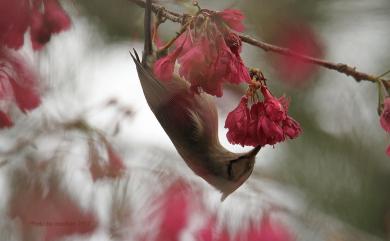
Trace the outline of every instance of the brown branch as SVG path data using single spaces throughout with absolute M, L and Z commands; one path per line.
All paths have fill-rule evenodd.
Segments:
M 386 80 L 382 78 L 362 72 L 356 70 L 356 68 L 342 63 L 335 63 L 302 54 L 296 52 L 289 49 L 267 43 L 258 40 L 254 38 L 244 34 L 238 34 L 242 41 L 249 44 L 260 48 L 266 51 L 277 53 L 286 56 L 294 57 L 306 63 L 318 65 L 326 68 L 331 69 L 344 74 L 352 77 L 357 81 L 365 80 L 373 82 L 382 81 L 387 88 L 390 88 L 390 80 Z M 178 13 L 167 10 L 162 6 L 153 3 L 152 7 L 152 11 L 157 14 L 165 18 L 175 22 L 183 24 L 185 20 L 186 15 L 182 15 Z M 128 0 L 135 3 L 144 9 L 145 6 L 145 1 L 141 0 Z

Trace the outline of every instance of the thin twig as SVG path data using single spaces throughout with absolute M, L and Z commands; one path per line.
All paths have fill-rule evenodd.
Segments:
M 243 34 L 238 34 L 242 41 L 249 44 L 260 48 L 266 51 L 277 53 L 286 56 L 295 57 L 303 62 L 318 65 L 326 68 L 331 69 L 344 74 L 352 77 L 357 81 L 365 80 L 372 82 L 382 81 L 387 88 L 390 88 L 390 80 L 386 80 L 380 77 L 384 76 L 376 76 L 362 72 L 356 70 L 356 68 L 342 63 L 335 63 L 302 54 L 296 52 L 289 49 L 263 42 L 247 35 Z M 153 12 L 161 14 L 161 16 L 165 17 L 171 21 L 183 24 L 183 22 L 186 16 L 172 11 L 167 10 L 162 6 L 156 4 L 152 4 L 152 10 Z M 144 9 L 145 6 L 145 1 L 141 0 L 128 0 L 135 3 Z

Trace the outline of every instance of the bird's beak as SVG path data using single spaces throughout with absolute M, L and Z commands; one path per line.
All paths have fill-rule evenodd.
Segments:
M 222 195 L 220 201 L 222 202 L 228 197 L 229 193 L 222 193 Z
M 261 146 L 256 146 L 256 147 L 252 149 L 252 150 L 247 153 L 248 158 L 249 157 L 253 157 L 257 155 L 261 148 Z

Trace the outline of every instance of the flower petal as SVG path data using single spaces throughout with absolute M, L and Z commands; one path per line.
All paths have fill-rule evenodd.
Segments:
M 244 18 L 244 17 L 243 13 L 239 10 L 233 9 L 225 9 L 224 11 L 217 13 L 228 26 L 234 30 L 240 32 L 244 31 L 244 26 L 242 22 Z

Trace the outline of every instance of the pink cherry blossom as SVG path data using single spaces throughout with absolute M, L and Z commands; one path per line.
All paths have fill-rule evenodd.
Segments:
M 232 28 L 241 29 L 242 23 L 242 14 L 237 10 L 227 10 L 210 17 L 208 21 L 202 19 L 199 21 L 205 21 L 201 30 L 195 28 L 197 26 L 190 25 L 184 33 L 175 40 L 175 48 L 172 53 L 158 60 L 154 66 L 154 72 L 157 77 L 163 81 L 170 79 L 177 59 L 179 66 L 179 75 L 191 84 L 191 89 L 196 93 L 203 91 L 211 95 L 219 97 L 223 96 L 223 84 L 226 83 L 238 84 L 243 83 L 249 83 L 251 79 L 247 70 L 240 56 L 242 43 L 237 34 L 231 32 L 227 26 L 231 26 Z
M 29 1 L 25 0 L 0 0 L 0 46 L 5 45 L 11 48 L 19 49 L 23 45 L 24 39 L 24 33 L 26 32 L 29 25 L 30 17 L 30 5 Z
M 302 131 L 300 126 L 298 122 L 297 122 L 292 118 L 289 116 L 288 115 L 284 121 L 283 119 L 283 125 L 282 123 L 283 130 L 285 134 L 286 135 L 290 138 L 296 138 Z
M 234 144 L 238 144 L 245 145 L 242 143 L 246 143 L 246 140 L 248 137 L 249 117 L 250 119 L 249 110 L 247 106 L 248 102 L 248 101 L 247 97 L 243 97 L 240 102 L 238 106 L 231 112 L 228 115 L 225 122 L 225 128 L 228 128 L 227 137 L 230 143 Z
M 286 119 L 286 112 L 285 105 L 287 109 L 287 105 L 286 102 L 283 97 L 281 99 L 277 99 L 273 96 L 265 86 L 261 86 L 261 91 L 263 95 L 265 100 L 264 101 L 265 110 L 270 119 L 274 121 L 281 121 L 285 119 Z
M 52 34 L 60 32 L 69 28 L 70 26 L 70 18 L 62 8 L 57 0 L 38 0 L 34 1 L 24 0 L 0 0 L 0 45 L 4 45 L 11 48 L 18 49 L 23 45 L 25 32 L 30 28 L 30 36 L 34 50 L 39 50 L 49 41 Z
M 0 127 L 8 127 L 12 126 L 12 120 L 9 114 L 9 109 L 16 105 L 22 112 L 25 112 L 33 109 L 40 105 L 41 101 L 39 92 L 37 75 L 17 53 L 0 47 L 0 123 Z
M 180 65 L 179 74 L 191 83 L 192 87 L 199 87 L 205 92 L 218 97 L 223 96 L 222 84 L 227 82 L 236 84 L 250 81 L 249 74 L 240 57 L 232 52 L 230 48 L 228 47 L 222 34 L 218 34 L 214 41 L 211 40 L 204 36 L 195 43 L 184 53 L 178 58 Z M 183 53 L 188 46 L 187 43 L 184 43 Z
M 7 114 L 2 111 L 0 111 L 0 129 L 3 128 L 11 127 L 13 124 L 12 120 L 11 119 Z
M 247 97 L 243 97 L 238 107 L 228 114 L 225 124 L 225 128 L 228 128 L 227 137 L 228 141 L 233 144 L 239 144 L 249 146 L 257 146 L 272 145 L 284 141 L 287 137 L 291 139 L 297 137 L 302 131 L 299 124 L 287 114 L 288 105 L 286 99 L 282 97 L 278 99 L 273 96 L 269 91 L 266 86 L 262 86 L 261 89 L 264 99 L 263 101 L 258 101 L 252 104 L 249 111 Z
M 236 31 L 241 32 L 244 30 L 244 26 L 242 23 L 244 16 L 241 11 L 234 9 L 227 9 L 225 10 L 216 14 L 231 28 Z
M 262 132 L 261 132 L 267 140 L 267 144 L 272 145 L 285 140 L 283 130 L 279 123 L 277 122 L 272 121 L 268 116 L 262 115 L 264 116 L 259 117 L 258 121 L 261 127 Z
M 154 72 L 154 74 L 157 78 L 158 79 L 162 81 L 168 81 L 172 80 L 176 60 L 181 51 L 180 47 L 173 52 L 166 56 L 156 61 L 153 68 Z

